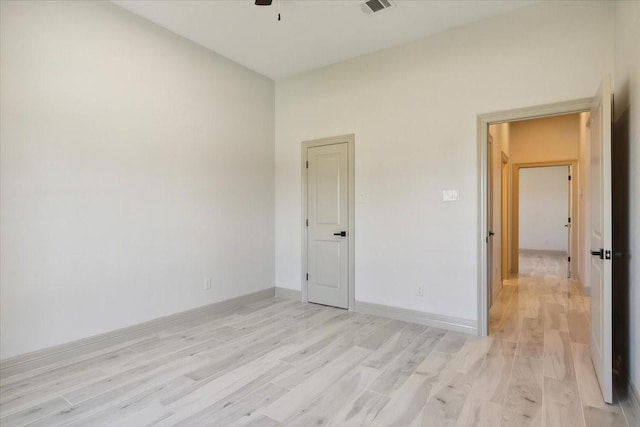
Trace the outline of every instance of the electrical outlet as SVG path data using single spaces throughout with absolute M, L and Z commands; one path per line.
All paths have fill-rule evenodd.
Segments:
M 417 288 L 417 295 L 419 296 L 423 296 L 424 294 L 424 289 L 423 285 L 418 285 Z
M 205 290 L 211 290 L 212 288 L 212 279 L 210 278 L 205 278 L 203 288 Z

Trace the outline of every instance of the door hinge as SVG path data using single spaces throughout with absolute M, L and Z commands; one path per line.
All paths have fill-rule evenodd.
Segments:
M 309 167 L 309 163 L 310 162 L 306 161 L 306 166 L 307 170 Z
M 571 257 L 568 257 L 568 262 L 571 262 Z
M 572 176 L 570 175 L 568 175 L 568 180 L 571 181 L 572 180 Z
M 309 279 L 309 275 L 307 272 L 306 277 L 307 282 Z
M 571 223 L 571 219 L 570 216 L 568 219 L 568 223 Z
M 306 219 L 306 225 L 308 228 L 309 223 L 308 219 Z

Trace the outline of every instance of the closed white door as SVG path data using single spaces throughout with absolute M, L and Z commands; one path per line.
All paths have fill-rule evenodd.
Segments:
M 590 152 L 590 171 L 591 225 L 590 236 L 591 252 L 590 263 L 591 285 L 591 354 L 593 363 L 605 402 L 612 403 L 612 280 L 611 251 L 612 246 L 611 185 L 611 88 L 609 78 L 605 78 L 601 84 L 592 106 L 589 126 Z
M 348 195 L 348 152 L 347 143 L 341 143 L 307 148 L 307 212 L 308 216 L 307 237 L 307 289 L 308 301 L 348 309 L 349 291 L 348 281 L 349 275 L 349 263 Z

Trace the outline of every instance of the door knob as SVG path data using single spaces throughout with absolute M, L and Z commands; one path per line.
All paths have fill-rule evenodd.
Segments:
M 495 233 L 491 231 L 489 231 L 489 236 L 491 237 L 495 235 Z
M 348 234 L 347 233 L 346 231 L 340 231 L 342 232 L 334 233 L 332 234 L 335 236 L 340 236 L 344 237 Z
M 591 255 L 595 256 L 599 256 L 600 259 L 604 259 L 604 251 L 605 250 L 601 249 L 597 251 L 592 250 L 590 251 Z

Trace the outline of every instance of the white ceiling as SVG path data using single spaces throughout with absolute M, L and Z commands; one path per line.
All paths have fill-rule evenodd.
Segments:
M 401 44 L 449 29 L 510 11 L 534 3 L 535 0 L 492 1 L 488 0 L 392 0 L 396 6 L 373 15 L 366 15 L 361 9 L 362 0 L 281 0 L 280 9 L 282 20 L 277 22 L 278 0 L 274 0 L 272 6 L 255 6 L 252 0 L 111 0 L 115 3 L 130 11 L 266 76 L 276 80 L 392 46 Z

